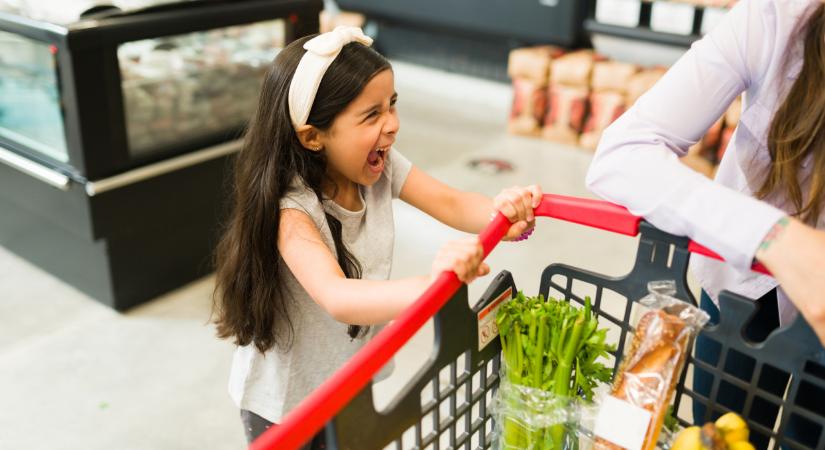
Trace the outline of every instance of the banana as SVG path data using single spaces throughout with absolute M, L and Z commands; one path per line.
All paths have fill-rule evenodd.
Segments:
M 753 446 L 748 442 L 749 432 L 747 424 L 741 417 L 734 413 L 728 413 L 719 418 L 716 422 L 708 422 L 702 427 L 692 426 L 685 429 L 676 436 L 670 450 L 755 450 Z
M 691 426 L 683 430 L 678 434 L 673 443 L 670 450 L 701 450 L 702 446 L 701 441 L 701 429 L 697 426 Z
M 755 450 L 755 448 L 750 442 L 746 441 L 737 441 L 739 442 L 735 442 L 728 445 L 728 450 Z
M 737 442 L 748 442 L 749 436 L 749 430 L 746 422 L 738 415 L 734 413 L 727 413 L 716 420 L 715 424 L 716 428 L 720 431 L 725 441 L 729 446 Z
M 695 426 L 689 427 L 683 430 L 678 434 L 669 450 L 725 450 L 724 442 L 721 436 L 717 431 L 711 422 L 702 427 Z

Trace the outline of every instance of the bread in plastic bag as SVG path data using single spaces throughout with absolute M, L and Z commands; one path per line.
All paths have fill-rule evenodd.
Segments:
M 694 305 L 674 297 L 676 290 L 674 281 L 657 281 L 648 284 L 649 295 L 638 302 L 648 308 L 637 324 L 630 343 L 616 375 L 610 395 L 636 408 L 640 408 L 648 412 L 650 417 L 640 448 L 646 450 L 654 450 L 677 384 L 695 337 L 710 317 Z M 626 447 L 607 439 L 600 433 L 597 424 L 595 449 L 618 449 Z M 614 425 L 621 430 L 622 424 L 617 421 Z

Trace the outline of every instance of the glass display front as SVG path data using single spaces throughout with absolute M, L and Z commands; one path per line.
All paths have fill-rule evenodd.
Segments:
M 68 162 L 61 101 L 55 60 L 52 48 L 47 44 L 9 33 L 0 31 L 0 136 L 60 161 Z
M 118 49 L 130 155 L 139 157 L 159 152 L 186 141 L 239 129 L 248 121 L 254 111 L 263 77 L 273 59 L 284 45 L 285 31 L 283 20 L 275 20 L 248 25 L 228 27 L 202 32 L 124 43 Z

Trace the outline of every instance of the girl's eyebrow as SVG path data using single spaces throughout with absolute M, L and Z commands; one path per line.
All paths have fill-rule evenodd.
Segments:
M 359 114 L 359 116 L 368 114 L 375 110 L 376 109 L 380 108 L 381 104 L 380 103 L 376 103 L 365 109 Z M 391 97 L 390 102 L 391 104 L 397 101 L 398 95 L 397 93 L 393 93 Z

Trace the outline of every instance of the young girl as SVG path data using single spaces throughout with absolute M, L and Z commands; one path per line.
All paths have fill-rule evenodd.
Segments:
M 745 334 L 754 341 L 761 341 L 781 323 L 789 323 L 799 310 L 825 344 L 825 222 L 825 4 L 819 0 L 752 0 L 739 2 L 710 34 L 695 44 L 659 82 L 605 132 L 588 175 L 588 185 L 595 192 L 630 209 L 666 231 L 690 237 L 718 252 L 728 264 L 697 257 L 693 270 L 703 288 L 701 306 L 718 319 L 718 293 L 725 288 L 758 300 L 761 306 Z M 714 183 L 679 163 L 676 156 L 686 152 L 722 114 L 734 98 L 744 92 L 744 102 L 741 120 L 722 160 Z M 722 382 L 717 399 L 733 411 L 744 411 L 744 391 Z M 782 397 L 789 378 L 763 370 L 759 384 Z M 738 379 L 751 380 L 755 368 L 745 360 L 729 358 L 724 367 Z M 719 346 L 699 338 L 695 357 L 713 365 L 719 360 Z M 773 405 L 753 406 L 751 414 L 759 423 L 773 425 L 778 408 Z M 697 370 L 693 389 L 706 397 L 711 392 L 713 378 Z M 789 437 L 808 438 L 818 435 L 803 428 L 801 421 L 792 421 L 784 431 Z M 762 276 L 748 270 L 755 259 L 764 263 L 776 278 Z M 767 437 L 754 433 L 753 443 L 759 448 L 767 447 Z M 704 421 L 704 408 L 695 407 L 695 422 Z M 825 400 L 821 392 L 809 401 L 822 405 Z
M 539 187 L 507 189 L 493 201 L 479 194 L 456 191 L 421 172 L 392 147 L 399 129 L 393 73 L 387 60 L 369 47 L 371 40 L 358 29 L 340 27 L 332 32 L 292 42 L 278 55 L 264 81 L 258 109 L 248 129 L 244 147 L 236 160 L 233 213 L 216 255 L 217 270 L 214 308 L 219 337 L 233 339 L 239 346 L 234 357 L 229 385 L 231 396 L 241 410 L 247 438 L 250 442 L 272 424 L 276 423 L 363 346 L 365 340 L 414 301 L 443 270 L 454 270 L 464 283 L 489 272 L 476 238 L 449 243 L 440 250 L 428 276 L 389 281 L 394 237 L 391 200 L 398 197 L 453 228 L 473 233 L 480 232 L 496 209 L 515 222 L 506 235 L 509 240 L 530 234 L 534 223 L 532 210 L 542 199 Z

